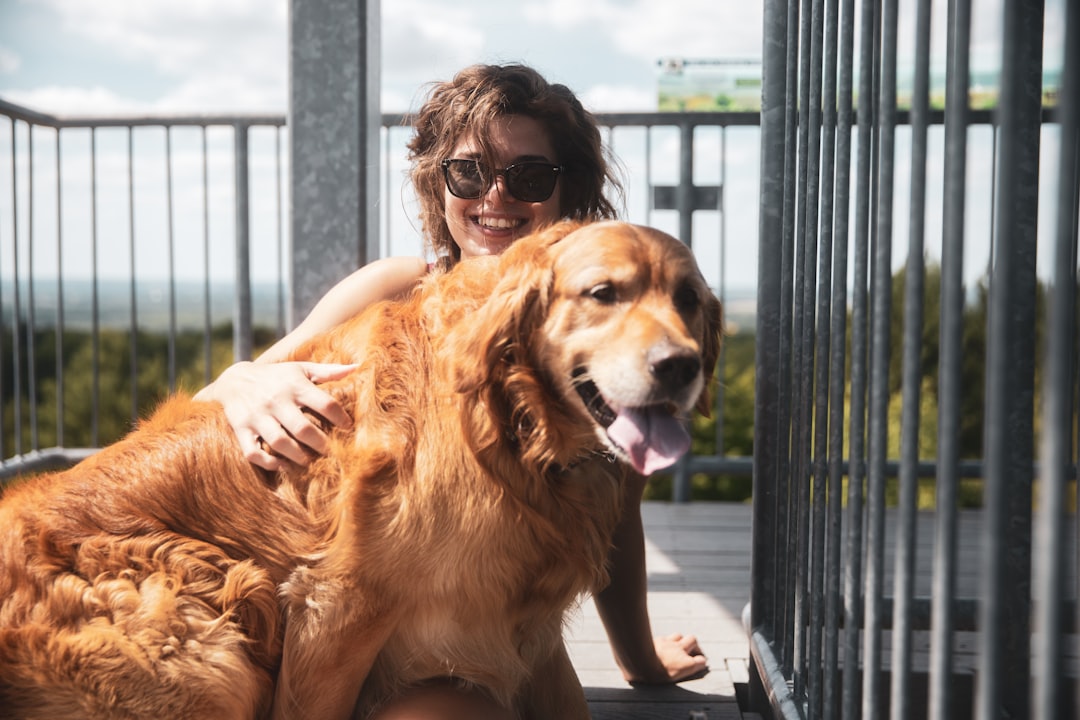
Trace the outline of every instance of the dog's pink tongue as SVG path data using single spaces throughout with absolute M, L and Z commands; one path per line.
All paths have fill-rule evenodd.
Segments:
M 662 410 L 645 408 L 647 409 L 623 409 L 612 424 L 607 429 L 608 436 L 628 454 L 634 467 L 639 473 L 646 475 L 671 466 L 690 448 L 690 437 L 682 422 Z

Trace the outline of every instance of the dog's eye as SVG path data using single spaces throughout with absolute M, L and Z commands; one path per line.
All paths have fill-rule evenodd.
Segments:
M 615 286 L 610 283 L 601 283 L 590 288 L 587 292 L 592 298 L 601 303 L 606 304 L 610 304 L 616 302 L 617 298 L 617 294 Z
M 681 311 L 691 311 L 697 309 L 701 301 L 697 291 L 694 287 L 688 284 L 684 284 L 677 289 L 674 295 L 674 302 L 677 308 Z

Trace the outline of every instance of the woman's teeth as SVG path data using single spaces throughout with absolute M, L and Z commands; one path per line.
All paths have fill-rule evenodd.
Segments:
M 483 227 L 491 229 L 500 230 L 512 229 L 520 226 L 525 222 L 523 219 L 497 218 L 477 217 L 476 222 Z

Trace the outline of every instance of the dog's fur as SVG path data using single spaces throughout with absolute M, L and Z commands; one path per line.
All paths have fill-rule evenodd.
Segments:
M 307 468 L 269 475 L 246 464 L 218 405 L 174 397 L 126 438 L 65 472 L 19 482 L 0 499 L 0 716 L 20 718 L 145 718 L 360 717 L 414 684 L 447 677 L 475 686 L 526 718 L 586 719 L 589 712 L 560 637 L 564 612 L 580 593 L 601 587 L 630 454 L 606 436 L 604 412 L 646 405 L 685 416 L 698 401 L 719 350 L 720 311 L 685 245 L 657 231 L 612 222 L 585 226 L 561 225 L 517 242 L 500 257 L 467 260 L 448 273 L 432 275 L 406 301 L 379 304 L 296 354 L 310 360 L 360 363 L 357 372 L 328 386 L 355 418 L 351 431 L 334 430 L 331 451 Z M 682 372 L 660 371 L 674 360 Z

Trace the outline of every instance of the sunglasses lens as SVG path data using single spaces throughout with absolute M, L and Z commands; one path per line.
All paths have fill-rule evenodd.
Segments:
M 512 165 L 496 173 L 504 176 L 506 190 L 515 198 L 524 202 L 542 202 L 550 198 L 554 190 L 561 167 L 546 163 L 536 162 L 525 162 Z M 448 159 L 443 162 L 444 173 L 447 187 L 452 194 L 459 198 L 468 199 L 479 198 L 491 185 L 492 173 L 484 169 L 478 161 L 465 159 Z
M 506 168 L 506 183 L 508 191 L 515 197 L 525 202 L 541 202 L 548 199 L 553 193 L 558 173 L 558 167 L 543 163 L 522 163 Z
M 459 198 L 472 199 L 480 197 L 485 189 L 485 185 L 478 162 L 471 160 L 449 160 L 444 163 L 444 168 L 447 186 L 451 193 Z

